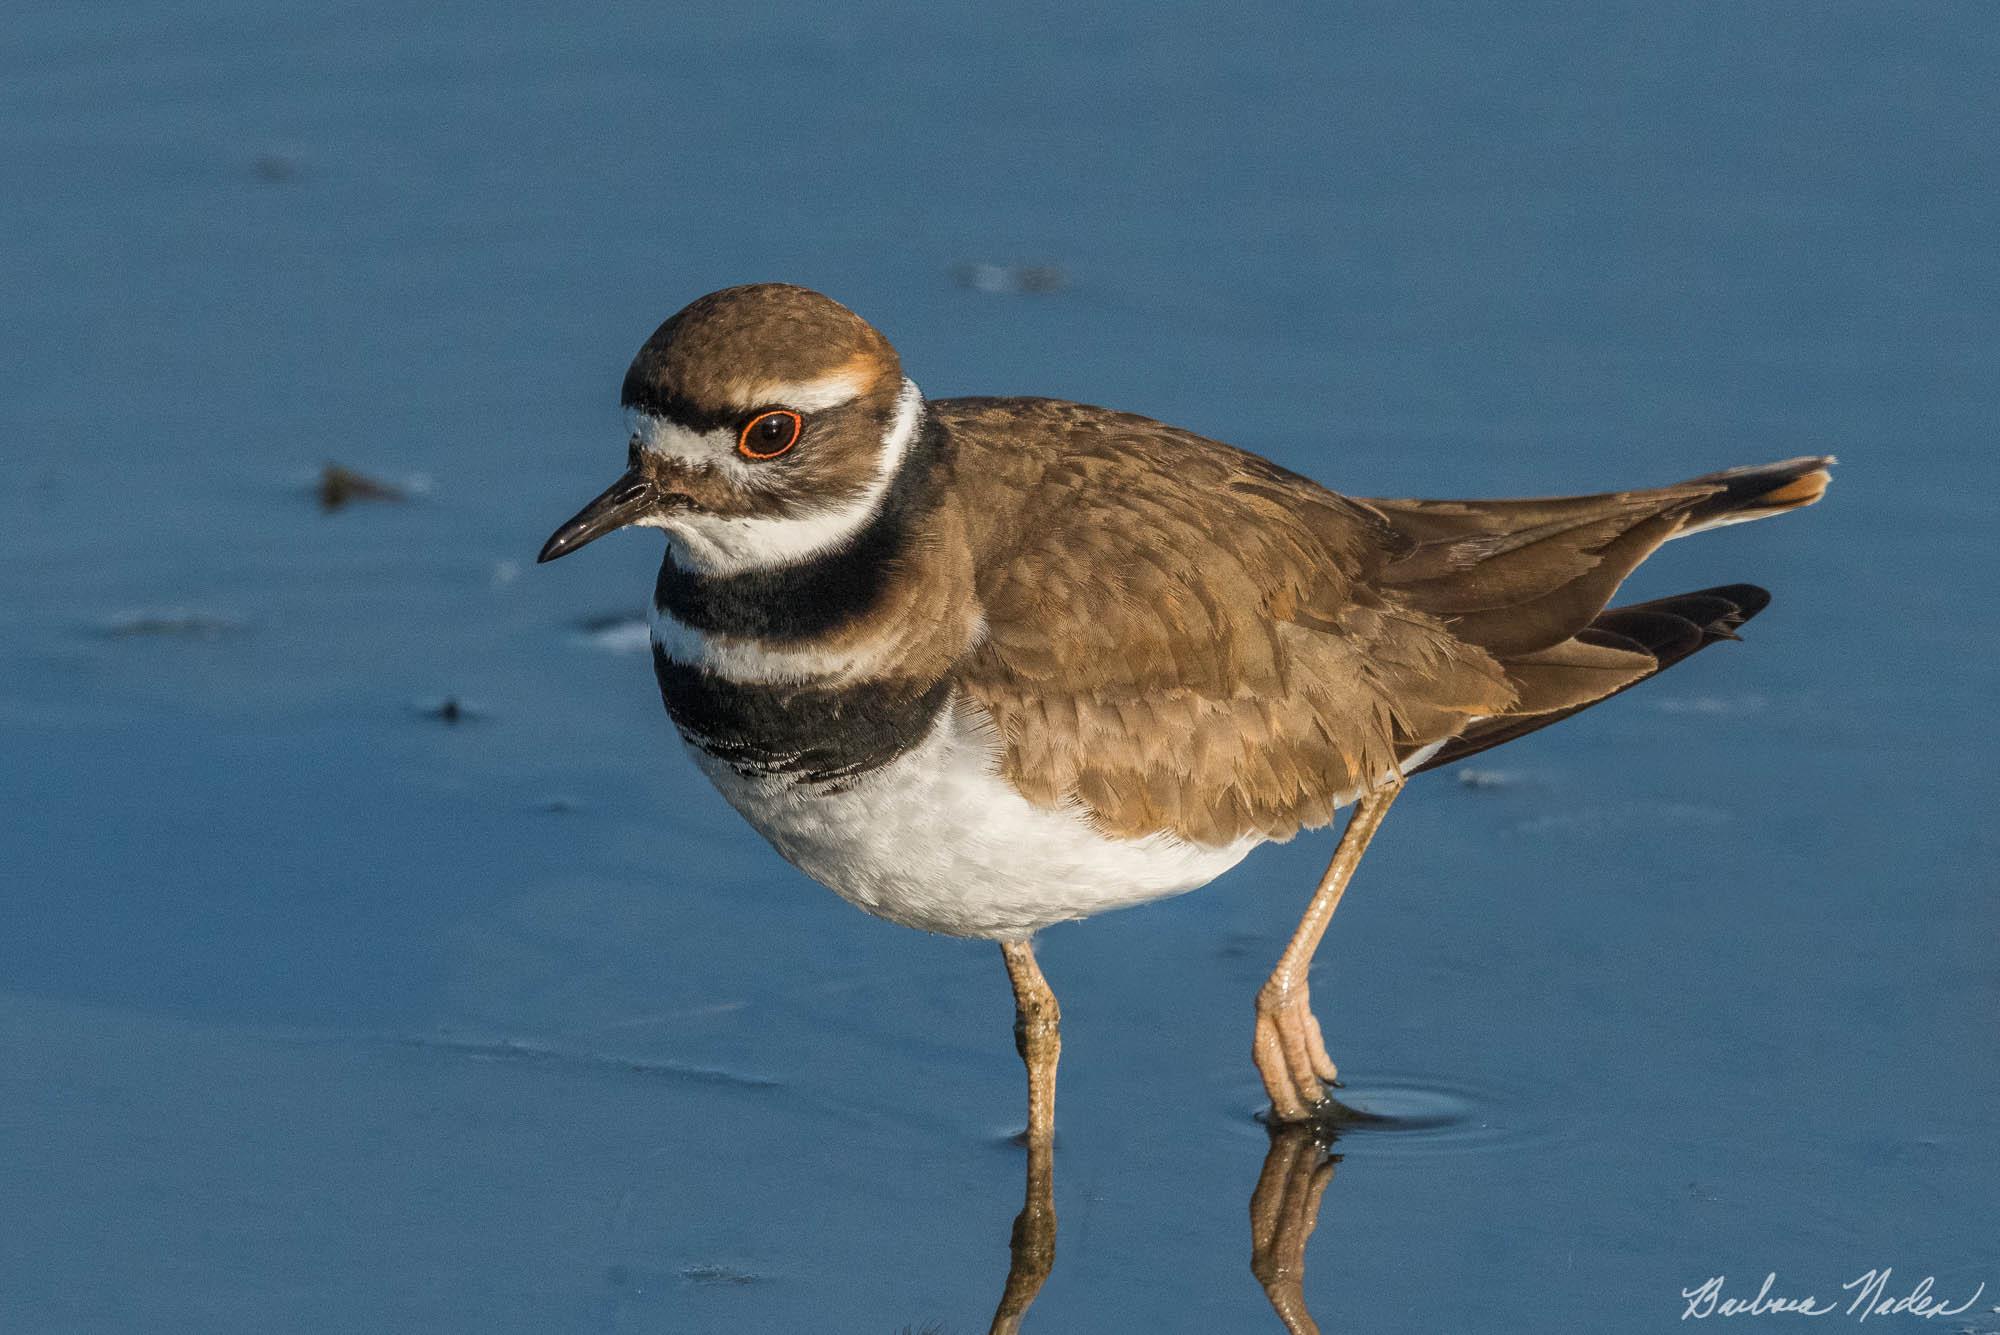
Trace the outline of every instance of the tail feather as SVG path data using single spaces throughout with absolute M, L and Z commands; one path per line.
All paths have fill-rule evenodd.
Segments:
M 1671 486 L 1575 497 L 1514 500 L 1366 500 L 1402 541 L 1378 574 L 1382 583 L 1401 603 L 1446 621 L 1454 635 L 1504 660 L 1549 650 L 1571 639 L 1605 611 L 1621 582 L 1665 540 L 1798 508 L 1818 500 L 1830 482 L 1831 456 L 1806 456 L 1769 464 L 1723 470 Z
M 1564 708 L 1539 713 L 1500 715 L 1473 724 L 1410 773 L 1419 773 L 1444 766 L 1546 727 L 1638 684 L 1715 642 L 1737 639 L 1736 629 L 1767 607 L 1771 595 L 1757 585 L 1732 584 L 1605 610 L 1574 638 L 1587 644 L 1646 654 L 1654 659 L 1654 667 L 1604 695 Z
M 1686 524 L 1674 536 L 1678 537 L 1730 524 L 1747 522 L 1816 503 L 1824 494 L 1831 480 L 1829 469 L 1838 461 L 1831 456 L 1800 456 L 1776 463 L 1727 469 L 1692 479 L 1685 486 L 1714 486 L 1720 489 L 1689 507 Z
M 1714 472 L 1668 487 L 1586 496 L 1506 501 L 1367 501 L 1407 542 L 1381 571 L 1384 585 L 1407 605 L 1440 618 L 1457 638 L 1486 651 L 1517 692 L 1510 711 L 1477 720 L 1408 772 L 1438 768 L 1547 726 L 1635 685 L 1718 640 L 1736 638 L 1736 629 L 1767 606 L 1770 595 L 1752 584 L 1728 585 L 1616 608 L 1606 607 L 1620 582 L 1665 540 L 1812 505 L 1828 490 L 1833 456 L 1805 456 Z M 1411 760 L 1428 748 L 1411 747 Z

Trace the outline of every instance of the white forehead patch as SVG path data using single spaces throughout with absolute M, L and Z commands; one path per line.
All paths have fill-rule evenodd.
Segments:
M 725 428 L 701 432 L 640 410 L 630 412 L 631 433 L 642 450 L 659 457 L 676 459 L 690 464 L 726 467 L 732 460 L 739 464 L 745 463 L 736 456 L 737 433 Z

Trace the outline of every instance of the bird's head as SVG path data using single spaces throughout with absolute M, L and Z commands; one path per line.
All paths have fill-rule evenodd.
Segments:
M 641 348 L 624 377 L 621 399 L 632 420 L 626 472 L 551 536 L 537 559 L 551 561 L 619 528 L 636 525 L 665 529 L 677 563 L 695 572 L 721 574 L 793 564 L 838 547 L 867 524 L 918 434 L 923 402 L 887 339 L 847 308 L 816 292 L 784 283 L 728 288 L 700 298 L 663 323 Z

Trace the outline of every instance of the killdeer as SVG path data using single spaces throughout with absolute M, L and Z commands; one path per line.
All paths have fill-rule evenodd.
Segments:
M 1606 610 L 1620 582 L 1664 541 L 1813 504 L 1828 485 L 1830 456 L 1725 470 L 1671 486 L 1555 499 L 1367 500 L 1345 497 L 1252 454 L 1137 415 L 1043 398 L 925 399 L 882 334 L 834 300 L 798 286 L 759 283 L 704 295 L 658 327 L 622 381 L 632 422 L 627 471 L 547 540 L 546 562 L 626 525 L 663 529 L 667 546 L 653 598 L 653 660 L 665 705 L 696 763 L 740 814 L 796 866 L 869 913 L 916 929 L 998 941 L 1016 998 L 1016 1044 L 1028 1070 L 1030 1142 L 1051 1136 L 1060 1011 L 1030 948 L 1038 928 L 1198 888 L 1253 850 L 1353 812 L 1298 928 L 1256 998 L 1253 1056 L 1279 1121 L 1309 1120 L 1337 1076 L 1309 1002 L 1306 970 L 1354 869 L 1406 778 L 1518 738 L 1620 692 L 1734 632 L 1769 601 L 1763 589 L 1739 583 Z

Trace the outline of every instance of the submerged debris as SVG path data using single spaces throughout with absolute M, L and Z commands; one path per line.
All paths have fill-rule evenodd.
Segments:
M 1461 787 L 1476 790 L 1492 790 L 1514 785 L 1520 777 L 1517 772 L 1475 768 L 1463 768 L 1458 771 L 1458 781 Z
M 964 262 L 953 267 L 952 275 L 960 287 L 989 294 L 1038 294 L 1058 291 L 1067 286 L 1067 276 L 1060 267 L 1050 264 L 1005 265 L 983 262 Z
M 281 184 L 296 180 L 302 172 L 302 161 L 297 157 L 289 154 L 272 152 L 261 154 L 254 158 L 251 165 L 252 176 L 258 181 L 269 184 Z
M 483 712 L 454 696 L 447 696 L 440 700 L 419 705 L 414 708 L 420 715 L 454 726 L 465 722 L 476 721 L 484 716 Z
M 335 463 L 329 463 L 323 468 L 316 485 L 316 493 L 323 511 L 332 512 L 354 502 L 367 500 L 397 502 L 406 499 L 406 491 L 396 486 L 365 475 Z

